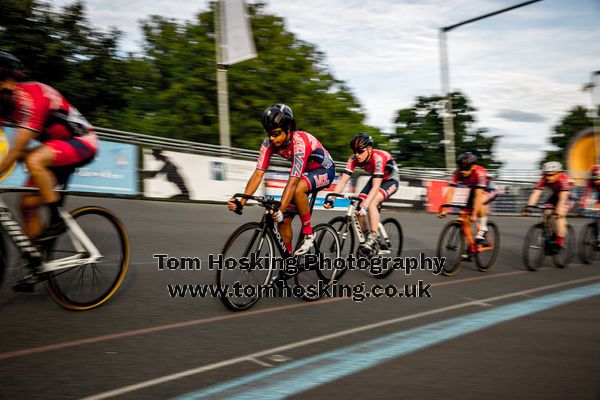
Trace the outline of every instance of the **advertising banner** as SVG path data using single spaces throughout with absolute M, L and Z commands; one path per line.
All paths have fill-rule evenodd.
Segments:
M 123 195 L 138 195 L 137 184 L 138 179 L 137 158 L 137 149 L 135 145 L 104 141 L 100 141 L 99 151 L 92 162 L 76 170 L 69 182 L 68 189 L 75 191 L 112 194 Z M 18 163 L 12 173 L 2 182 L 2 186 L 24 186 L 29 176 L 23 163 Z M 4 127 L 4 131 L 12 143 L 13 129 Z M 38 147 L 40 142 L 33 142 L 30 148 Z
M 176 152 L 157 149 L 144 149 L 142 175 L 145 196 L 155 198 L 170 198 L 175 199 L 225 201 L 237 192 L 243 192 L 248 181 L 255 169 L 256 163 L 252 161 L 239 160 Z M 260 187 L 255 195 L 262 195 L 264 190 Z

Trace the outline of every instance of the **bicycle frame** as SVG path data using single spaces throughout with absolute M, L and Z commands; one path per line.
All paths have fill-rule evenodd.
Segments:
M 60 209 L 61 216 L 64 220 L 67 227 L 67 233 L 78 254 L 47 262 L 42 260 L 38 269 L 39 273 L 46 273 L 68 268 L 94 263 L 101 260 L 103 256 L 68 212 Z M 42 259 L 42 255 L 29 238 L 23 231 L 21 225 L 16 221 L 4 200 L 0 198 L 0 225 L 10 238 L 17 248 L 22 256 L 29 261 L 33 259 Z M 11 191 L 19 192 L 30 191 L 29 189 L 19 188 L 21 189 Z
M 270 234 L 274 240 L 275 244 L 281 255 L 285 258 L 293 256 L 293 254 L 289 252 L 285 243 L 271 216 L 271 210 L 277 210 L 276 208 L 266 207 L 260 224 L 262 225 L 261 236 L 261 241 L 265 234 Z M 313 210 L 316 199 L 316 194 L 311 192 L 311 198 L 309 202 L 309 206 L 311 214 Z M 298 238 L 297 243 L 299 243 L 304 238 L 304 234 L 301 233 Z M 243 197 L 238 192 L 234 197 Z M 259 247 L 259 248 L 263 247 L 261 242 Z M 253 196 L 247 196 L 247 198 L 251 198 Z
M 341 197 L 350 200 L 350 204 L 347 209 L 346 214 L 346 218 L 349 224 L 353 229 L 355 234 L 358 239 L 360 244 L 366 243 L 366 238 L 363 232 L 363 230 L 357 215 L 356 214 L 356 210 L 363 199 L 353 195 L 338 195 L 331 193 L 326 196 L 326 199 L 331 196 L 332 197 Z M 381 236 L 385 241 L 389 245 L 390 244 L 389 237 L 383 225 L 380 220 L 378 226 L 378 230 Z M 343 231 L 341 239 L 346 240 L 347 231 Z
M 468 247 L 469 253 L 474 254 L 494 249 L 493 248 L 493 244 L 490 246 L 478 247 L 473 237 L 473 232 L 470 219 L 471 215 L 471 210 L 467 210 L 466 206 L 462 206 L 454 204 L 445 204 L 441 207 L 451 207 L 460 209 L 459 215 L 457 219 L 461 224 L 461 230 L 463 235 L 466 239 Z

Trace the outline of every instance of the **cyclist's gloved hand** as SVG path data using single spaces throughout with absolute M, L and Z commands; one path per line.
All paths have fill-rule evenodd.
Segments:
M 330 199 L 326 199 L 323 204 L 324 208 L 329 209 L 334 208 L 334 200 Z
M 361 216 L 366 216 L 368 211 L 367 208 L 361 206 L 357 211 L 357 214 Z
M 277 211 L 272 213 L 272 217 L 275 222 L 280 223 L 283 221 L 283 214 L 281 210 L 277 210 Z
M 243 205 L 242 205 L 240 200 L 236 198 L 230 198 L 227 204 L 229 210 L 234 212 L 237 214 L 241 215 L 242 213 Z

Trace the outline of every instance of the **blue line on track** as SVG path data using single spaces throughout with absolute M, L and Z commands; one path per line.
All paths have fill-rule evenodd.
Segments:
M 354 345 L 323 353 L 275 367 L 194 392 L 188 393 L 176 398 L 176 400 L 209 399 L 281 399 L 360 371 L 401 356 L 426 348 L 430 346 L 512 320 L 568 303 L 600 295 L 600 283 L 558 292 L 476 313 L 449 319 L 404 331 L 395 333 Z

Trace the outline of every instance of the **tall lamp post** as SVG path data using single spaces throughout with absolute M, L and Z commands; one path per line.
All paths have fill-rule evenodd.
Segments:
M 449 84 L 449 69 L 447 49 L 447 40 L 446 36 L 447 32 L 464 25 L 474 22 L 525 6 L 543 0 L 531 0 L 516 5 L 470 19 L 448 26 L 440 28 L 439 37 L 440 63 L 442 93 L 445 95 L 444 108 L 445 109 L 443 122 L 444 130 L 445 156 L 446 168 L 450 169 L 452 168 L 456 157 L 455 152 L 455 147 L 453 123 L 452 106 Z

